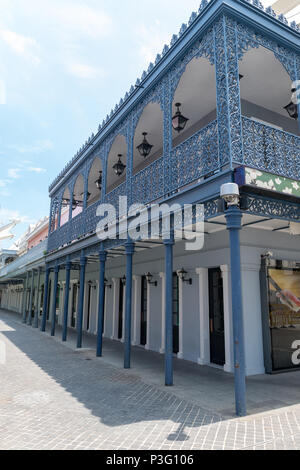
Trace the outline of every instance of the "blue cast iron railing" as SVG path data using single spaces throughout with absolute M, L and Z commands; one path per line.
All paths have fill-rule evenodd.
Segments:
M 190 184 L 218 173 L 222 170 L 218 156 L 218 122 L 215 120 L 172 150 L 170 159 L 171 185 L 166 194 L 164 186 L 164 157 L 159 158 L 144 169 L 132 177 L 131 184 L 131 203 L 146 204 L 162 199 L 168 195 Z M 240 162 L 233 162 L 294 179 L 300 179 L 300 137 L 280 130 L 243 116 L 242 121 L 244 160 Z M 48 250 L 52 251 L 76 240 L 90 233 L 95 232 L 98 219 L 96 213 L 99 201 L 51 234 L 49 238 Z M 127 195 L 127 184 L 125 182 L 105 196 L 104 202 L 115 207 L 118 215 L 123 215 L 118 213 L 119 197 Z
M 140 172 L 133 176 L 132 181 L 132 203 L 143 204 L 149 203 L 159 199 L 164 195 L 164 160 L 162 156 Z
M 243 130 L 243 140 L 244 162 L 238 162 L 262 171 L 266 171 L 272 173 L 289 178 L 300 180 L 300 137 L 280 130 L 251 119 L 244 117 L 242 118 Z
M 218 126 L 217 119 L 172 150 L 171 157 L 171 185 L 172 183 L 171 190 L 175 191 L 203 177 L 213 174 L 221 169 L 219 165 L 218 156 Z

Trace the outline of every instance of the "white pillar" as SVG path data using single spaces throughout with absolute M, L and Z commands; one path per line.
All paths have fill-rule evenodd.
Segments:
M 210 336 L 209 313 L 209 297 L 208 274 L 208 268 L 197 268 L 196 273 L 199 277 L 199 320 L 200 330 L 200 353 L 198 361 L 198 365 L 205 365 L 210 364 L 211 360 L 210 349 Z
M 133 329 L 132 344 L 133 346 L 140 345 L 141 325 L 141 276 L 137 276 L 135 275 L 133 276 L 134 286 L 134 291 L 133 322 Z
M 161 279 L 161 283 L 162 303 L 162 313 L 161 317 L 162 321 L 161 326 L 161 344 L 160 353 L 163 354 L 165 353 L 165 283 L 166 281 L 165 276 L 165 272 L 163 272 L 159 274 L 159 275 Z
M 225 362 L 224 371 L 230 373 L 234 373 L 234 362 L 233 339 L 233 332 L 232 313 L 231 290 L 231 273 L 229 265 L 222 265 L 221 267 L 223 282 L 223 288 L 224 310 L 224 324 L 225 346 Z
M 119 285 L 120 279 L 118 278 L 114 278 L 112 279 L 113 285 L 113 315 L 112 330 L 112 334 L 111 339 L 113 340 L 118 338 L 117 329 L 118 323 L 119 303 Z
M 183 359 L 183 331 L 184 327 L 183 308 L 183 291 L 184 291 L 183 287 L 183 283 L 182 279 L 179 278 L 179 351 L 177 355 L 178 359 Z

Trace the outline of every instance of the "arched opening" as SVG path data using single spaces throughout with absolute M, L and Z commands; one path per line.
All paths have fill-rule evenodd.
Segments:
M 73 194 L 73 198 L 71 202 L 72 206 L 72 219 L 78 215 L 83 211 L 84 193 L 84 179 L 82 175 L 80 174 L 77 179 L 74 187 Z
M 126 181 L 127 152 L 127 145 L 125 137 L 122 135 L 118 135 L 115 139 L 112 145 L 108 156 L 107 163 L 107 180 L 106 193 L 108 194 L 119 186 Z
M 158 159 L 163 155 L 163 113 L 159 103 L 149 103 L 143 111 L 136 128 L 134 137 L 133 160 L 133 174 L 135 174 L 142 170 Z
M 70 191 L 68 187 L 66 187 L 64 192 L 61 205 L 61 211 L 60 226 L 62 226 L 66 224 L 69 220 L 70 206 Z
M 88 184 L 87 205 L 88 207 L 100 200 L 102 192 L 103 184 L 103 172 L 102 163 L 101 159 L 97 157 L 94 160 L 89 173 Z
M 261 46 L 257 49 L 252 49 L 246 53 L 239 63 L 241 99 L 242 114 L 247 117 L 287 132 L 299 135 L 298 121 L 290 116 L 285 108 L 291 101 L 292 93 L 292 80 L 283 65 L 275 56 L 273 52 Z
M 174 118 L 173 125 L 173 147 L 175 147 L 203 128 L 216 119 L 216 88 L 215 67 L 205 58 L 193 58 L 186 68 L 178 84 L 174 97 L 172 105 L 173 117 L 175 117 L 178 110 L 184 118 L 188 119 L 182 126 L 178 125 L 178 120 Z M 175 131 L 174 127 L 178 128 Z

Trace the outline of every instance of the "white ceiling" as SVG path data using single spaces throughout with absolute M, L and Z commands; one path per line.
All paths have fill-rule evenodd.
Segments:
M 281 63 L 275 57 L 274 53 L 265 48 L 261 47 L 258 49 L 252 49 L 247 52 L 240 63 L 239 70 L 244 77 L 241 81 L 240 85 L 241 89 L 241 98 L 266 108 L 287 117 L 287 112 L 284 108 L 291 100 L 291 93 L 292 83 L 288 74 Z

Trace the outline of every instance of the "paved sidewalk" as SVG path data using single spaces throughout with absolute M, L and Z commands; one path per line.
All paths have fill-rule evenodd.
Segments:
M 206 397 L 194 399 L 196 395 L 189 391 L 190 373 L 199 373 L 195 379 L 204 382 L 203 388 L 208 391 L 207 370 L 185 363 L 181 368 L 187 368 L 186 385 L 180 367 L 182 361 L 176 364 L 178 385 L 168 390 L 160 384 L 163 377 L 162 370 L 154 376 L 150 365 L 143 374 L 140 365 L 148 353 L 149 361 L 156 365 L 161 364 L 162 358 L 143 351 L 133 351 L 134 368 L 129 372 L 122 369 L 122 345 L 109 342 L 105 343 L 106 359 L 96 359 L 94 351 L 86 350 L 79 353 L 74 350 L 71 340 L 67 346 L 29 327 L 22 325 L 18 316 L 0 310 L 0 345 L 5 343 L 6 359 L 0 366 L 1 387 L 0 392 L 0 449 L 78 449 L 133 450 L 256 449 L 300 449 L 300 418 L 299 378 L 295 373 L 269 378 L 254 378 L 249 381 L 250 390 L 256 391 L 256 397 L 265 390 L 266 394 L 281 390 L 289 397 L 274 396 L 274 407 L 271 402 L 269 411 L 239 419 L 232 418 L 226 411 L 228 397 L 232 395 L 232 377 L 218 371 L 211 371 L 213 381 L 222 380 L 217 394 L 221 399 L 223 385 L 225 404 L 224 412 L 218 412 L 221 403 L 217 403 L 214 411 L 208 404 Z M 85 337 L 85 346 L 92 346 L 94 338 Z M 280 407 L 280 403 L 290 404 L 284 408 Z M 211 392 L 215 388 L 212 381 Z

